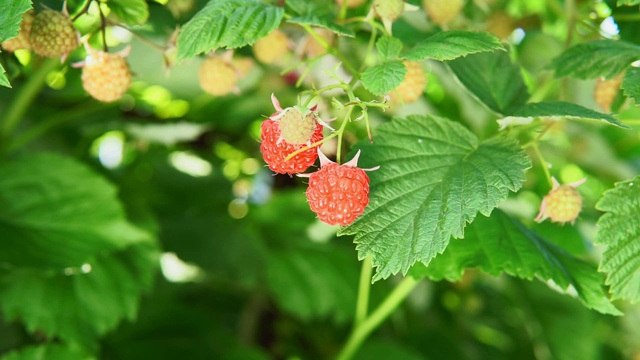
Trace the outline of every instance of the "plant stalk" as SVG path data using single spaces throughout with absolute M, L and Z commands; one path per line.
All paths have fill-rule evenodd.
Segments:
M 59 59 L 46 59 L 40 66 L 29 78 L 19 91 L 9 108 L 0 127 L 0 144 L 6 144 L 7 140 L 11 135 L 21 120 L 22 120 L 27 109 L 43 86 L 47 75 L 60 64 Z
M 369 334 L 379 326 L 400 304 L 411 292 L 419 282 L 411 276 L 407 276 L 367 318 L 360 324 L 355 326 L 349 337 L 346 344 L 336 358 L 338 360 L 347 360 L 352 358 L 352 357 L 360 347 Z
M 368 309 L 370 289 L 371 284 L 372 264 L 372 260 L 371 256 L 367 256 L 362 263 L 362 267 L 360 277 L 355 317 L 355 328 L 365 321 L 367 315 Z

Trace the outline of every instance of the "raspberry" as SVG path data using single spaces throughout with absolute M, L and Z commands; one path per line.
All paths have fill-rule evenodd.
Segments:
M 201 88 L 208 93 L 215 96 L 223 96 L 233 91 L 236 87 L 238 78 L 237 73 L 233 66 L 220 57 L 215 56 L 213 57 L 208 57 L 201 65 L 199 71 L 199 80 Z
M 60 56 L 64 56 L 79 46 L 78 35 L 67 12 L 59 12 L 47 9 L 36 15 L 33 21 L 30 36 L 31 45 L 34 51 L 38 54 L 45 57 L 55 58 Z
M 309 175 L 309 184 L 306 194 L 311 210 L 315 213 L 321 221 L 331 225 L 348 225 L 354 222 L 356 218 L 362 214 L 369 202 L 369 179 L 364 169 L 358 168 L 356 163 L 360 153 L 359 151 L 350 162 L 340 165 L 329 160 L 318 150 L 321 160 L 321 169 Z
M 350 8 L 355 8 L 363 4 L 368 0 L 347 0 L 347 7 Z M 344 0 L 336 0 L 336 2 L 340 7 L 343 4 Z
M 308 36 L 305 45 L 304 50 L 308 58 L 309 57 L 314 57 L 326 54 L 328 50 L 314 38 L 312 36 Z M 315 30 L 317 33 L 327 44 L 331 45 L 334 40 L 334 33 L 330 31 L 325 29 L 320 28 Z
M 260 147 L 264 159 L 270 169 L 277 173 L 286 174 L 293 174 L 303 172 L 315 162 L 317 155 L 315 148 L 308 148 L 287 161 L 286 157 L 295 151 L 323 139 L 323 128 L 315 111 L 315 107 L 305 112 L 304 117 L 298 107 L 291 107 L 282 109 L 276 97 L 272 94 L 272 102 L 277 112 L 261 123 L 261 138 L 262 142 Z
M 388 33 L 391 34 L 392 24 L 394 22 L 401 16 L 404 11 L 413 11 L 419 9 L 412 5 L 406 3 L 402 0 L 374 0 L 372 4 L 372 9 L 375 14 L 381 19 Z
M 445 25 L 458 16 L 464 6 L 464 0 L 423 0 L 422 3 L 427 15 L 431 20 L 431 21 L 440 26 Z
M 256 41 L 253 47 L 253 51 L 256 58 L 261 62 L 267 64 L 271 64 L 283 58 L 288 53 L 288 38 L 285 33 L 276 29 L 266 36 Z
M 427 79 L 421 63 L 419 62 L 404 60 L 403 63 L 407 69 L 407 72 L 402 82 L 395 90 L 390 93 L 391 98 L 395 102 L 401 101 L 405 103 L 414 102 L 422 95 L 427 84 Z
M 287 161 L 285 160 L 288 155 L 306 146 L 302 144 L 295 145 L 281 140 L 280 126 L 278 122 L 270 119 L 265 119 L 261 125 L 261 138 L 262 142 L 260 147 L 264 160 L 272 171 L 282 174 L 294 174 L 303 172 L 313 165 L 318 156 L 315 148 L 311 148 L 300 153 Z M 322 126 L 318 123 L 310 140 L 313 143 L 323 140 Z
M 90 50 L 88 55 L 85 60 L 84 66 L 82 70 L 82 80 L 83 88 L 94 98 L 103 102 L 112 102 L 121 98 L 123 94 L 127 91 L 131 82 L 131 75 L 129 67 L 123 56 L 119 54 L 110 54 L 102 51 Z
M 594 90 L 594 98 L 596 103 L 607 113 L 611 112 L 611 106 L 616 97 L 621 85 L 622 81 L 622 74 L 612 79 L 599 78 L 596 83 Z
M 35 13 L 33 10 L 29 10 L 29 11 L 25 13 L 21 22 L 20 23 L 20 27 L 18 35 L 14 38 L 4 41 L 1 45 L 3 49 L 9 52 L 13 52 L 19 49 L 24 49 L 31 50 L 31 44 L 29 38 L 32 26 L 33 21 L 35 17 Z
M 586 181 L 586 178 L 572 183 L 560 185 L 555 178 L 552 178 L 553 184 L 553 188 L 548 194 L 544 196 L 539 213 L 535 219 L 536 222 L 541 222 L 548 218 L 553 222 L 558 222 L 563 224 L 570 221 L 573 225 L 581 210 L 582 204 L 582 198 L 575 188 Z
M 516 28 L 515 21 L 510 15 L 505 12 L 501 11 L 496 11 L 491 14 L 487 20 L 487 26 L 486 30 L 501 39 L 507 39 Z

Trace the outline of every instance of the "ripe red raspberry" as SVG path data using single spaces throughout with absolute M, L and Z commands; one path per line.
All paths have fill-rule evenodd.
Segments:
M 253 47 L 253 51 L 256 58 L 261 62 L 265 64 L 271 64 L 283 58 L 287 53 L 289 49 L 289 39 L 285 33 L 276 29 L 264 37 L 256 41 Z
M 622 74 L 614 78 L 610 79 L 599 78 L 596 83 L 594 90 L 594 97 L 595 101 L 605 112 L 610 113 L 611 111 L 611 106 L 616 97 L 622 82 L 623 76 Z
M 111 54 L 101 51 L 89 49 L 82 71 L 82 84 L 84 89 L 94 98 L 103 102 L 112 102 L 121 98 L 124 93 L 128 90 L 131 82 L 131 75 L 129 67 L 122 54 Z
M 553 222 L 558 222 L 563 224 L 570 221 L 573 224 L 581 211 L 582 203 L 582 198 L 575 188 L 585 182 L 586 178 L 572 183 L 560 185 L 556 179 L 552 178 L 553 184 L 553 188 L 548 194 L 544 196 L 539 213 L 535 219 L 536 222 L 541 222 L 548 218 Z
M 36 15 L 33 22 L 30 35 L 31 46 L 36 53 L 42 56 L 53 58 L 64 56 L 79 46 L 78 35 L 68 14 L 66 11 L 60 12 L 47 9 Z
M 398 102 L 410 103 L 415 101 L 423 94 L 427 84 L 427 79 L 421 63 L 414 61 L 404 60 L 403 63 L 407 70 L 407 72 L 401 84 L 389 94 L 393 102 Z
M 321 221 L 331 225 L 348 225 L 354 222 L 356 218 L 362 214 L 369 202 L 369 179 L 364 169 L 357 168 L 357 162 L 360 152 L 348 163 L 340 165 L 329 160 L 318 150 L 321 161 L 321 169 L 309 175 L 309 184 L 306 194 L 311 210 L 315 213 Z
M 440 26 L 446 25 L 459 14 L 464 6 L 465 0 L 423 0 L 422 3 L 427 15 L 431 20 L 434 23 Z
M 20 27 L 18 35 L 14 38 L 4 41 L 1 45 L 3 49 L 9 52 L 14 52 L 19 49 L 31 50 L 31 44 L 29 38 L 33 21 L 35 17 L 35 13 L 34 10 L 30 10 L 25 13 L 21 22 L 20 23 Z
M 307 111 L 304 116 L 298 107 L 291 107 L 282 109 L 277 99 L 272 94 L 272 99 L 276 112 L 270 118 L 263 121 L 261 125 L 261 138 L 262 142 L 260 148 L 264 159 L 270 169 L 277 173 L 286 174 L 294 174 L 303 172 L 311 166 L 317 158 L 315 147 L 303 151 L 287 161 L 286 157 L 295 151 L 323 139 L 323 128 L 315 111 L 315 107 Z
M 201 65 L 199 71 L 199 82 L 202 89 L 208 93 L 215 96 L 222 96 L 228 94 L 236 89 L 236 85 L 238 80 L 238 75 L 236 69 L 231 64 L 222 57 L 218 56 L 211 57 L 208 57 Z

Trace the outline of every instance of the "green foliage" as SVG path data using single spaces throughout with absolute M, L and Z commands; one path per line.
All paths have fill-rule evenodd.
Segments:
M 368 68 L 362 75 L 362 82 L 366 89 L 372 93 L 379 96 L 387 94 L 401 84 L 407 72 L 406 68 L 401 61 L 394 60 Z
M 573 76 L 582 79 L 588 79 L 600 77 L 610 78 L 614 77 L 625 69 L 633 62 L 640 59 L 640 46 L 625 41 L 603 40 L 597 40 L 578 44 L 566 50 L 558 57 L 554 60 L 552 65 L 555 69 L 557 77 L 568 76 Z
M 124 248 L 133 244 L 151 241 L 151 235 L 132 225 L 125 217 L 123 209 L 116 196 L 117 189 L 85 166 L 72 159 L 57 155 L 41 154 L 22 158 L 16 161 L 0 165 L 0 231 L 3 235 L 3 240 L 0 244 L 0 261 L 15 266 L 62 269 L 66 267 L 77 267 L 102 253 Z
M 54 344 L 46 345 L 28 346 L 20 350 L 13 351 L 4 355 L 0 359 L 5 360 L 44 360 L 48 359 L 65 360 L 91 360 L 96 358 L 86 354 L 79 350 L 64 345 Z
M 254 43 L 258 39 L 267 35 L 278 26 L 284 14 L 284 9 L 269 5 L 257 0 L 232 0 L 230 1 L 211 1 L 186 24 L 181 30 L 177 40 L 178 56 L 179 60 L 187 59 L 201 53 L 221 48 L 236 48 Z
M 524 106 L 530 96 L 521 74 L 521 70 L 519 65 L 512 63 L 508 53 L 501 51 L 495 51 L 488 53 L 481 53 L 461 58 L 448 62 L 449 67 L 460 81 L 476 98 L 490 109 L 501 114 L 509 114 Z
M 440 61 L 447 61 L 473 54 L 483 52 L 491 52 L 497 50 L 504 49 L 498 38 L 491 34 L 483 32 L 474 32 L 456 30 L 440 32 L 430 37 L 402 55 L 403 57 L 412 60 L 434 59 Z
M 145 0 L 108 0 L 107 3 L 109 7 L 117 17 L 127 24 L 132 25 L 138 25 L 143 24 L 149 19 L 149 11 L 147 3 Z
M 621 87 L 624 89 L 624 95 L 635 100 L 636 103 L 640 103 L 640 68 L 634 67 L 629 67 L 625 72 Z
M 0 43 L 6 40 L 13 38 L 18 35 L 18 31 L 20 27 L 20 23 L 25 12 L 32 8 L 30 0 L 17 0 L 13 1 L 3 2 L 0 6 Z M 0 62 L 0 86 L 11 87 L 6 75 L 5 70 Z
M 378 51 L 378 55 L 383 62 L 387 62 L 396 59 L 402 50 L 403 44 L 399 39 L 394 38 L 390 36 L 386 36 L 380 38 L 376 43 L 376 47 Z
M 597 224 L 600 229 L 595 243 L 606 246 L 600 265 L 600 270 L 607 273 L 606 283 L 611 286 L 610 290 L 614 298 L 628 300 L 632 302 L 640 301 L 640 205 L 640 192 L 639 187 L 640 175 L 632 179 L 617 183 L 614 189 L 608 190 L 596 205 L 597 209 L 606 213 L 600 217 Z
M 150 287 L 157 264 L 157 251 L 154 244 L 133 245 L 122 251 L 97 256 L 81 266 L 55 271 L 24 269 L 9 270 L 0 274 L 0 296 L 4 299 L 1 305 L 5 319 L 11 320 L 21 319 L 31 333 L 41 332 L 48 337 L 58 337 L 70 343 L 74 343 L 93 351 L 99 336 L 111 330 L 123 319 L 134 320 L 138 309 L 138 302 L 142 291 Z
M 618 0 L 617 3 L 618 6 L 631 6 L 638 5 L 640 4 L 640 0 Z
M 629 128 L 614 117 L 610 115 L 601 113 L 581 106 L 576 104 L 560 101 L 546 101 L 537 103 L 529 103 L 514 111 L 510 116 L 517 118 L 557 118 L 578 119 L 602 121 L 620 127 Z
M 622 314 L 609 301 L 601 286 L 602 278 L 593 266 L 570 255 L 560 248 L 552 244 L 524 226 L 523 224 L 497 209 L 490 217 L 478 217 L 466 230 L 464 239 L 453 240 L 444 253 L 438 256 L 426 267 L 420 263 L 411 270 L 411 275 L 420 277 L 425 276 L 435 280 L 447 279 L 452 282 L 461 279 L 465 270 L 477 267 L 490 274 L 497 275 L 503 273 L 529 280 L 537 278 L 555 285 L 568 292 L 575 291 L 582 302 L 588 307 L 606 314 Z
M 464 236 L 464 229 L 468 222 L 472 222 L 478 212 L 487 215 L 512 191 L 517 191 L 524 181 L 524 172 L 531 166 L 530 162 L 514 141 L 503 137 L 497 137 L 479 142 L 476 136 L 459 124 L 443 118 L 416 115 L 401 119 L 396 118 L 390 123 L 378 127 L 375 144 L 360 143 L 363 167 L 381 165 L 380 169 L 370 173 L 371 185 L 370 203 L 363 215 L 340 233 L 354 235 L 360 260 L 371 255 L 377 272 L 373 279 L 383 279 L 401 271 L 404 275 L 415 262 L 427 264 L 438 254 L 444 251 L 451 237 L 460 238 Z

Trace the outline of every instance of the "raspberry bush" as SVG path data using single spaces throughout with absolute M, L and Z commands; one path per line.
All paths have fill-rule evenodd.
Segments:
M 181 359 L 634 359 L 640 356 L 640 307 L 640 141 L 639 1 L 554 0 L 394 1 L 138 0 L 0 1 L 0 359 Z

